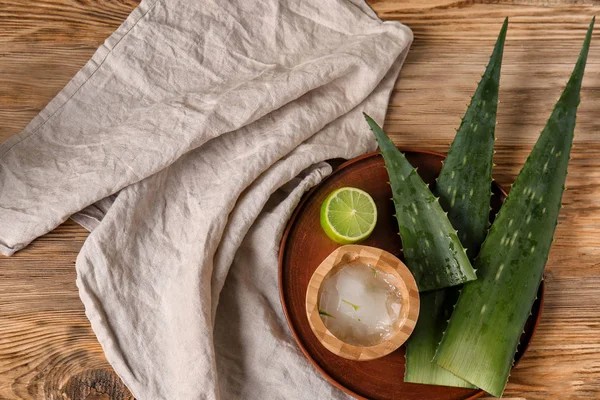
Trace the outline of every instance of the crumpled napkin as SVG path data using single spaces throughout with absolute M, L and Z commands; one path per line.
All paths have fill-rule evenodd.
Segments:
M 392 88 L 413 37 L 409 29 L 397 22 L 381 22 L 362 0 L 144 0 L 116 32 L 111 35 L 79 73 L 22 132 L 0 145 L 0 251 L 8 256 L 71 217 L 92 231 L 77 259 L 77 285 L 89 319 L 109 362 L 138 399 L 315 399 L 344 397 L 342 393 L 325 382 L 302 356 L 288 331 L 278 298 L 277 277 L 278 245 L 286 222 L 303 193 L 332 171 L 325 159 L 354 157 L 377 147 L 360 112 L 365 111 L 382 123 Z

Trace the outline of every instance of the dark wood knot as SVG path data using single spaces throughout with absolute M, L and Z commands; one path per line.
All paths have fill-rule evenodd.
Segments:
M 120 379 L 114 372 L 106 370 L 97 369 L 95 370 L 88 370 L 72 376 L 60 390 L 60 395 L 58 398 L 65 398 L 71 400 L 133 400 L 135 399 Z

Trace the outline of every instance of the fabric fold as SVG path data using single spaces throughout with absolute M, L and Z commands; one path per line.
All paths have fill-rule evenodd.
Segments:
M 375 149 L 375 144 L 360 112 L 365 111 L 382 123 L 392 89 L 413 37 L 409 29 L 398 23 L 380 22 L 363 1 L 333 0 L 237 0 L 227 1 L 144 0 L 75 78 L 21 134 L 0 146 L 0 251 L 8 256 L 71 217 L 92 231 L 77 259 L 77 283 L 86 313 L 111 365 L 138 399 L 301 398 L 343 397 L 308 366 L 288 333 L 277 297 L 277 251 L 283 227 L 304 191 L 316 184 L 332 170 L 324 161 L 333 158 L 351 158 Z

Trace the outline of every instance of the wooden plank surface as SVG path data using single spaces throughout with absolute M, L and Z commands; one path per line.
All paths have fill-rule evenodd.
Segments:
M 391 100 L 385 127 L 398 144 L 445 152 L 486 63 L 504 16 L 510 16 L 501 84 L 494 177 L 507 187 L 515 178 L 569 76 L 591 16 L 600 12 L 600 6 L 584 0 L 516 0 L 484 1 L 438 0 L 373 0 L 369 2 L 382 18 L 402 21 L 413 29 L 416 38 Z M 600 120 L 596 120 L 600 106 L 600 35 L 594 35 L 587 69 L 564 202 L 556 237 L 547 267 L 547 296 L 542 322 L 526 356 L 513 372 L 504 397 L 535 399 L 600 398 Z M 84 314 L 75 284 L 74 260 L 87 234 L 82 228 L 69 221 L 11 258 L 0 257 L 0 399 L 128 399 L 132 397 L 110 368 Z M 20 131 L 71 78 L 109 34 L 116 29 L 138 2 L 134 0 L 0 0 L 0 142 Z

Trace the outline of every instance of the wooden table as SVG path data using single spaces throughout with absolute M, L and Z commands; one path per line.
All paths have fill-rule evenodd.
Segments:
M 402 21 L 414 30 L 415 40 L 392 97 L 386 125 L 397 144 L 445 152 L 486 63 L 504 16 L 511 17 L 504 55 L 499 107 L 494 177 L 507 187 L 515 178 L 570 74 L 591 16 L 600 13 L 600 6 L 587 5 L 591 0 L 525 0 L 473 1 L 371 0 L 371 4 L 382 18 Z M 595 121 L 600 111 L 600 35 L 596 34 L 590 51 L 569 174 L 560 221 L 546 271 L 547 295 L 543 318 L 529 351 L 511 376 L 505 397 L 536 399 L 600 398 L 600 121 Z M 86 318 L 75 285 L 75 258 L 88 233 L 77 225 L 69 221 L 11 258 L 0 257 L 0 399 L 125 399 L 132 398 L 108 364 Z M 137 4 L 137 0 L 0 0 L 0 142 L 21 130 L 68 81 Z

